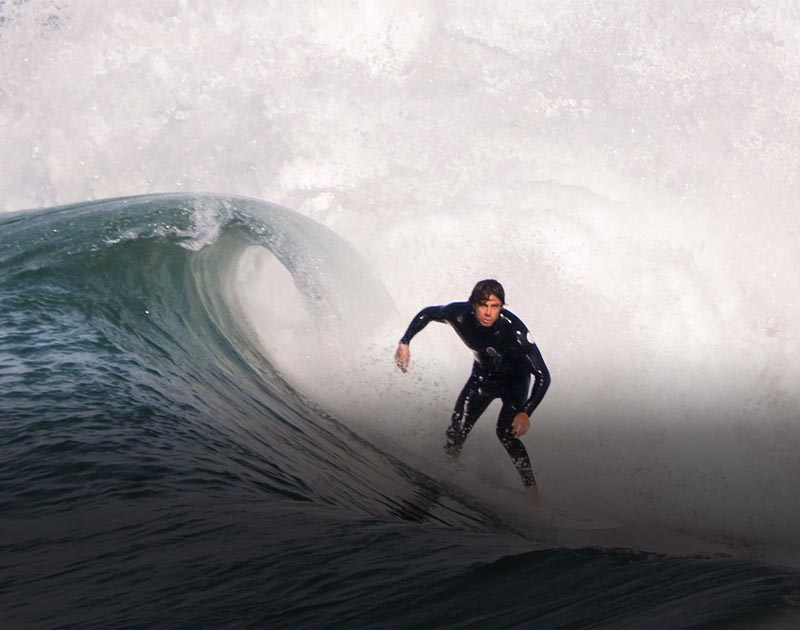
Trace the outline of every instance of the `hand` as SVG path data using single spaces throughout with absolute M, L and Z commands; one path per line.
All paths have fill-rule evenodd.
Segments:
M 515 416 L 512 422 L 511 428 L 513 433 L 516 438 L 522 437 L 529 429 L 530 422 L 527 414 L 523 412 L 518 412 Z
M 410 359 L 410 349 L 408 345 L 402 343 L 398 345 L 395 355 L 395 362 L 398 367 L 403 373 L 407 373 L 408 366 Z

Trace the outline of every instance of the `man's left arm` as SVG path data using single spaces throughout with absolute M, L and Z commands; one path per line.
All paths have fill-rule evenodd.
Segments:
M 520 437 L 528 431 L 529 425 L 529 417 L 542 401 L 551 381 L 549 372 L 537 345 L 529 337 L 528 331 L 523 326 L 523 330 L 517 330 L 517 339 L 525 354 L 529 367 L 534 379 L 534 383 L 529 396 L 523 406 L 521 411 L 517 413 L 512 423 L 512 428 L 516 437 Z
M 534 379 L 534 383 L 529 397 L 524 406 L 525 413 L 530 416 L 540 403 L 549 387 L 551 381 L 549 372 L 540 352 L 536 344 L 533 342 L 528 350 L 527 356 Z

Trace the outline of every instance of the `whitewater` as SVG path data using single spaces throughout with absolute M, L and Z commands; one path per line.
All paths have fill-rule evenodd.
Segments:
M 793 3 L 688 2 L 416 3 L 137 2 L 125 4 L 29 0 L 0 3 L 0 320 L 0 619 L 5 627 L 282 627 L 791 628 L 798 622 L 800 390 L 799 278 L 800 12 Z M 402 375 L 391 361 L 398 337 L 420 307 L 466 299 L 475 280 L 500 278 L 511 310 L 528 323 L 554 381 L 525 438 L 546 506 L 567 520 L 551 520 L 527 507 L 516 473 L 493 434 L 496 402 L 476 425 L 457 466 L 444 460 L 441 443 L 453 403 L 469 371 L 471 356 L 447 326 L 431 325 L 413 341 L 411 371 Z

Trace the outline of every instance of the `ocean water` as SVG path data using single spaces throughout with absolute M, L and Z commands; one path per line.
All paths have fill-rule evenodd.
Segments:
M 771 619 L 776 612 L 795 611 L 799 571 L 765 561 L 749 541 L 606 523 L 537 520 L 521 494 L 495 501 L 469 491 L 482 482 L 467 471 L 443 480 L 425 473 L 429 462 L 375 446 L 292 385 L 275 366 L 234 291 L 237 273 L 249 277 L 253 270 L 241 260 L 255 247 L 282 259 L 306 298 L 290 309 L 327 315 L 311 322 L 328 335 L 337 295 L 327 295 L 323 284 L 357 283 L 361 292 L 378 291 L 352 251 L 330 231 L 284 208 L 249 199 L 157 194 L 5 215 L 0 223 L 2 267 L 2 432 L 3 611 L 5 627 L 340 627 L 640 627 L 655 622 L 676 627 L 718 627 L 730 621 Z
M 800 505 L 797 500 L 800 393 L 799 291 L 800 15 L 794 3 L 722 2 L 394 3 L 132 2 L 124 6 L 90 1 L 18 0 L 0 3 L 0 374 L 0 628 L 794 628 L 800 626 Z M 530 326 L 554 379 L 525 439 L 546 506 L 537 512 L 527 504 L 514 470 L 494 436 L 494 405 L 478 423 L 457 466 L 446 461 L 440 446 L 452 406 L 472 357 L 446 327 L 431 325 L 413 342 L 411 371 L 401 375 L 391 362 L 396 340 L 419 307 L 463 299 L 482 277 L 500 278 L 511 308 Z

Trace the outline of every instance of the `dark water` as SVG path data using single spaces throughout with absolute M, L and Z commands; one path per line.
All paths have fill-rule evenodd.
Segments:
M 731 551 L 670 555 L 619 544 L 563 545 L 551 531 L 526 530 L 474 497 L 428 476 L 366 442 L 294 390 L 268 362 L 231 296 L 230 281 L 238 255 L 253 243 L 270 249 L 291 273 L 311 308 L 336 309 L 330 277 L 355 271 L 358 257 L 330 232 L 282 208 L 251 200 L 155 195 L 4 216 L 0 221 L 0 628 L 382 628 L 796 628 L 800 574 L 796 569 L 766 564 Z M 357 281 L 375 298 L 369 308 L 385 308 L 379 285 L 364 272 Z

